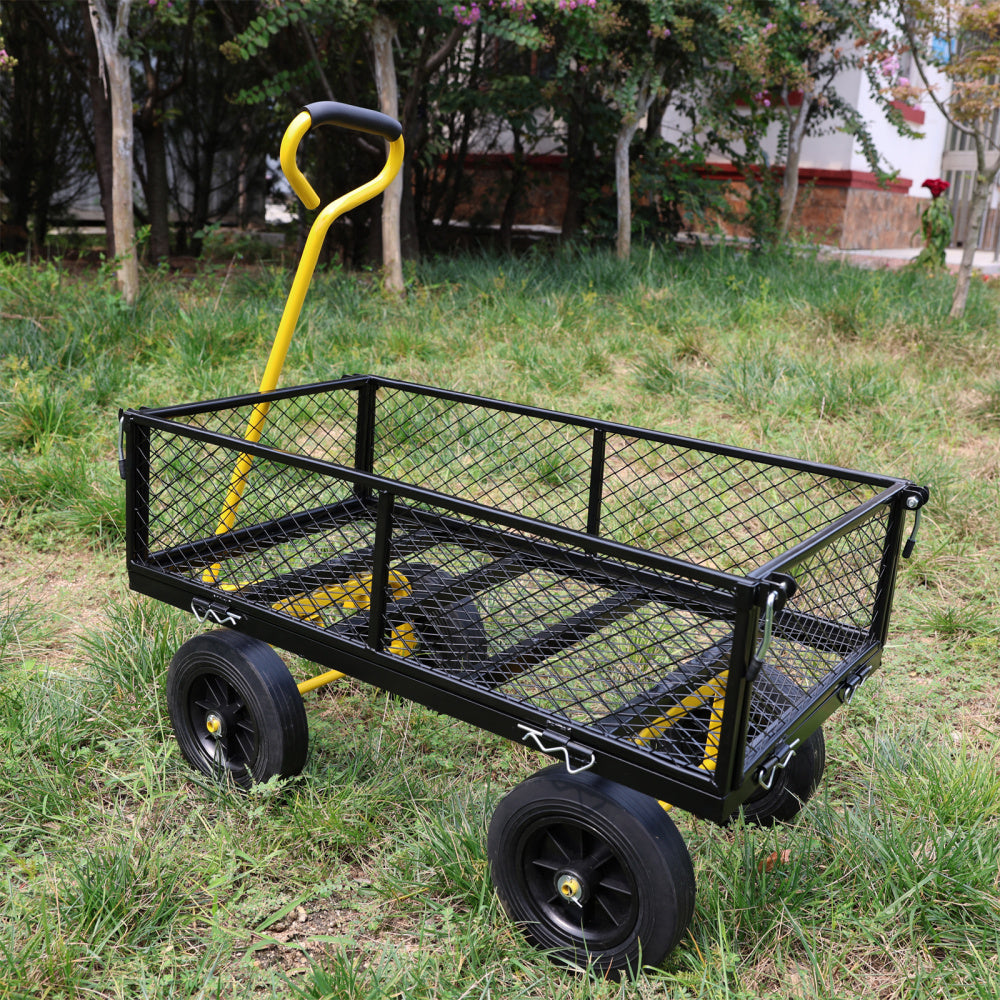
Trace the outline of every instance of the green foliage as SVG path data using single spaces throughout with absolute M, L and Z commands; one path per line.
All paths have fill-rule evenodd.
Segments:
M 940 196 L 932 198 L 923 210 L 921 216 L 921 232 L 924 242 L 924 247 L 913 263 L 919 267 L 941 268 L 945 267 L 945 251 L 950 246 L 953 229 L 953 218 L 950 204 L 947 198 Z
M 836 80 L 846 72 L 861 70 L 866 75 L 870 94 L 886 118 L 901 134 L 916 135 L 891 105 L 892 98 L 878 74 L 878 59 L 886 45 L 886 32 L 875 25 L 883 0 L 808 0 L 784 0 L 768 3 L 737 0 L 717 10 L 724 64 L 732 71 L 712 74 L 709 99 L 716 128 L 734 162 L 740 166 L 752 189 L 748 221 L 756 243 L 770 246 L 786 238 L 794 204 L 788 176 L 795 175 L 803 138 L 840 128 L 854 136 L 871 169 L 882 181 L 881 155 L 867 121 L 835 91 Z M 752 173 L 766 159 L 761 146 L 769 125 L 779 124 L 778 164 L 783 160 L 788 172 L 779 198 L 774 180 L 769 187 Z M 731 148 L 732 137 L 738 137 L 742 148 Z

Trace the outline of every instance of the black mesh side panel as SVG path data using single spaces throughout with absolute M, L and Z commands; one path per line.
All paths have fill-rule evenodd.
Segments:
M 731 608 L 731 595 L 704 587 L 700 612 L 688 609 L 680 595 L 689 584 L 663 576 L 656 587 L 649 586 L 649 575 L 637 570 L 631 579 L 620 562 L 605 570 L 602 560 L 562 546 L 565 560 L 553 555 L 549 542 L 518 532 L 496 530 L 488 519 L 454 518 L 430 504 L 413 506 L 397 503 L 392 538 L 412 539 L 424 525 L 427 548 L 402 554 L 394 542 L 392 571 L 402 573 L 416 592 L 426 594 L 425 602 L 393 602 L 393 615 L 412 624 L 418 636 L 427 636 L 414 655 L 475 687 L 503 696 L 512 706 L 527 705 L 574 725 L 594 728 L 678 765 L 700 766 L 705 760 L 709 715 L 695 719 L 694 707 L 713 707 L 712 683 L 722 690 L 733 626 L 732 612 L 711 611 L 712 603 Z M 668 724 L 664 719 L 680 712 L 683 717 Z M 684 707 L 693 697 L 699 704 Z
M 854 658 L 871 643 L 876 590 L 890 512 L 883 506 L 851 530 L 813 553 L 792 570 L 799 589 L 774 620 L 773 641 L 766 661 L 771 683 L 755 684 L 751 701 L 751 722 L 748 732 L 748 752 L 754 752 L 780 736 L 787 723 L 811 704 L 821 688 L 844 677 Z
M 639 438 L 609 434 L 604 477 L 602 532 L 615 540 L 727 572 L 747 572 L 806 539 L 875 495 L 874 487 L 814 472 L 789 469 L 741 457 L 688 449 Z
M 272 400 L 262 407 L 263 417 L 259 424 L 261 432 L 259 444 L 276 449 L 350 467 L 355 465 L 357 389 L 337 389 L 310 393 Z M 214 409 L 174 418 L 180 423 L 231 437 L 238 440 L 246 437 L 255 408 L 253 404 L 244 403 L 232 406 L 220 405 Z
M 580 530 L 585 530 L 593 432 L 591 428 L 388 388 L 379 390 L 375 427 L 375 473 L 488 506 L 503 509 Z

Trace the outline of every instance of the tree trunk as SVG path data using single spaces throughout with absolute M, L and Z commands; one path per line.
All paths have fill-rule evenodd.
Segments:
M 582 201 L 579 193 L 583 186 L 585 173 L 585 147 L 587 139 L 587 131 L 584 125 L 584 112 L 583 105 L 587 95 L 582 83 L 583 77 L 579 76 L 570 96 L 566 127 L 566 153 L 565 158 L 567 177 L 567 196 L 560 228 L 560 238 L 565 241 L 573 239 L 580 228 Z
M 645 71 L 640 83 L 635 107 L 627 113 L 616 137 L 614 160 L 617 213 L 616 257 L 621 260 L 628 260 L 631 250 L 631 237 L 632 215 L 629 153 L 632 141 L 643 118 L 648 112 L 653 100 L 654 94 L 652 86 L 654 78 L 662 78 L 662 71 L 655 69 Z
M 89 12 L 89 0 L 79 0 L 83 12 L 88 90 L 92 108 L 95 149 L 95 159 L 100 198 L 106 233 L 105 244 L 107 257 L 112 260 L 116 254 L 114 236 L 112 198 L 112 182 L 113 164 L 110 103 L 103 83 L 98 46 L 96 41 L 94 24 Z
M 212 189 L 211 180 L 214 173 L 215 147 L 200 150 L 203 155 L 201 160 L 200 181 L 196 186 L 193 194 L 191 214 L 191 225 L 192 237 L 190 243 L 191 252 L 195 256 L 200 256 L 203 248 L 205 230 L 208 226 L 212 207 Z
M 385 288 L 389 291 L 401 295 L 404 291 L 400 231 L 400 209 L 402 197 L 402 170 L 382 194 L 382 221 L 383 279 Z M 392 47 L 396 31 L 395 23 L 383 14 L 377 14 L 370 30 L 380 111 L 398 120 L 399 114 L 397 81 Z
M 170 237 L 168 213 L 169 188 L 168 183 L 166 146 L 162 119 L 153 107 L 147 117 L 144 110 L 137 122 L 142 141 L 145 164 L 145 177 L 144 192 L 150 225 L 149 244 L 149 257 L 154 263 L 168 258 L 170 250 Z
M 777 243 L 782 243 L 787 237 L 796 205 L 799 183 L 799 168 L 803 141 L 808 117 L 813 101 L 804 93 L 801 103 L 789 129 L 788 140 L 780 198 Z
M 118 0 L 115 22 L 113 27 L 106 0 L 90 0 L 89 10 L 111 106 L 113 164 L 112 177 L 113 229 L 118 265 L 116 274 L 117 286 L 127 304 L 132 305 L 138 296 L 138 266 L 136 254 L 133 209 L 133 142 L 132 95 L 129 58 L 121 51 L 121 43 L 127 36 L 130 0 Z
M 513 154 L 511 186 L 501 214 L 499 235 L 502 249 L 509 253 L 513 246 L 513 224 L 526 183 L 527 169 L 524 149 L 519 128 L 512 127 L 513 135 Z
M 964 314 L 969 290 L 982 219 L 987 207 L 991 190 L 1000 169 L 1000 156 L 992 167 L 988 166 L 985 145 L 981 135 L 976 134 L 977 167 L 976 178 L 970 203 L 966 231 L 963 237 L 963 252 L 957 275 L 956 285 L 951 308 L 949 314 L 950 318 L 959 318 Z
M 621 260 L 628 260 L 631 252 L 631 232 L 632 218 L 629 152 L 632 140 L 638 128 L 638 121 L 620 128 L 616 138 L 614 158 L 617 215 L 616 257 Z
M 400 252 L 404 258 L 414 260 L 419 257 L 420 235 L 417 219 L 417 203 L 414 191 L 415 158 L 423 147 L 426 126 L 418 112 L 426 82 L 443 64 L 455 49 L 468 30 L 465 25 L 456 24 L 436 51 L 432 51 L 435 37 L 430 31 L 425 36 L 415 67 L 408 80 L 408 86 L 400 113 L 396 115 L 402 127 L 407 156 L 400 173 Z

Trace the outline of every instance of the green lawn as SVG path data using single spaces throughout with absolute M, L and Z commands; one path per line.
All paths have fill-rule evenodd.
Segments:
M 694 861 L 699 890 L 691 932 L 663 966 L 625 984 L 599 982 L 556 967 L 526 945 L 501 912 L 488 879 L 484 830 L 497 799 L 548 759 L 349 680 L 308 697 L 311 753 L 302 782 L 238 795 L 200 780 L 180 759 L 166 714 L 163 673 L 178 644 L 201 629 L 192 618 L 127 592 L 123 569 L 124 499 L 117 473 L 117 408 L 208 399 L 257 387 L 289 279 L 273 265 L 207 265 L 195 275 L 148 274 L 138 306 L 124 309 L 101 277 L 57 265 L 0 264 L 0 984 L 9 998 L 258 996 L 356 998 L 863 998 L 867 1000 L 995 1000 L 1000 983 L 1000 283 L 976 282 L 965 320 L 948 321 L 951 279 L 783 256 L 758 260 L 721 249 L 684 253 L 640 250 L 628 265 L 589 250 L 424 262 L 414 272 L 406 301 L 388 300 L 368 278 L 334 272 L 315 279 L 281 382 L 287 385 L 366 371 L 912 479 L 933 486 L 914 557 L 902 565 L 884 668 L 826 725 L 828 764 L 823 787 L 792 828 L 720 828 L 678 813 Z

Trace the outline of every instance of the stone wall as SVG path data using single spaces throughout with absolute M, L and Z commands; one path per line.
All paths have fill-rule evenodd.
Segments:
M 920 227 L 920 213 L 928 201 L 897 192 L 878 190 L 848 189 L 845 207 L 843 230 L 839 246 L 843 249 L 884 249 L 921 246 Z
M 813 178 L 805 170 L 799 191 L 798 202 L 792 223 L 792 233 L 800 232 L 819 243 L 844 249 L 871 250 L 919 246 L 920 213 L 927 200 L 911 197 L 907 192 L 909 182 L 896 182 L 887 189 L 879 188 L 872 175 L 856 174 L 830 177 L 819 171 Z
M 467 158 L 465 166 L 469 193 L 456 205 L 453 220 L 474 225 L 498 224 L 513 182 L 513 159 L 508 156 L 473 156 Z M 543 226 L 561 226 L 568 195 L 567 176 L 561 157 L 531 157 L 527 166 L 524 189 L 519 199 L 514 221 L 514 225 Z

